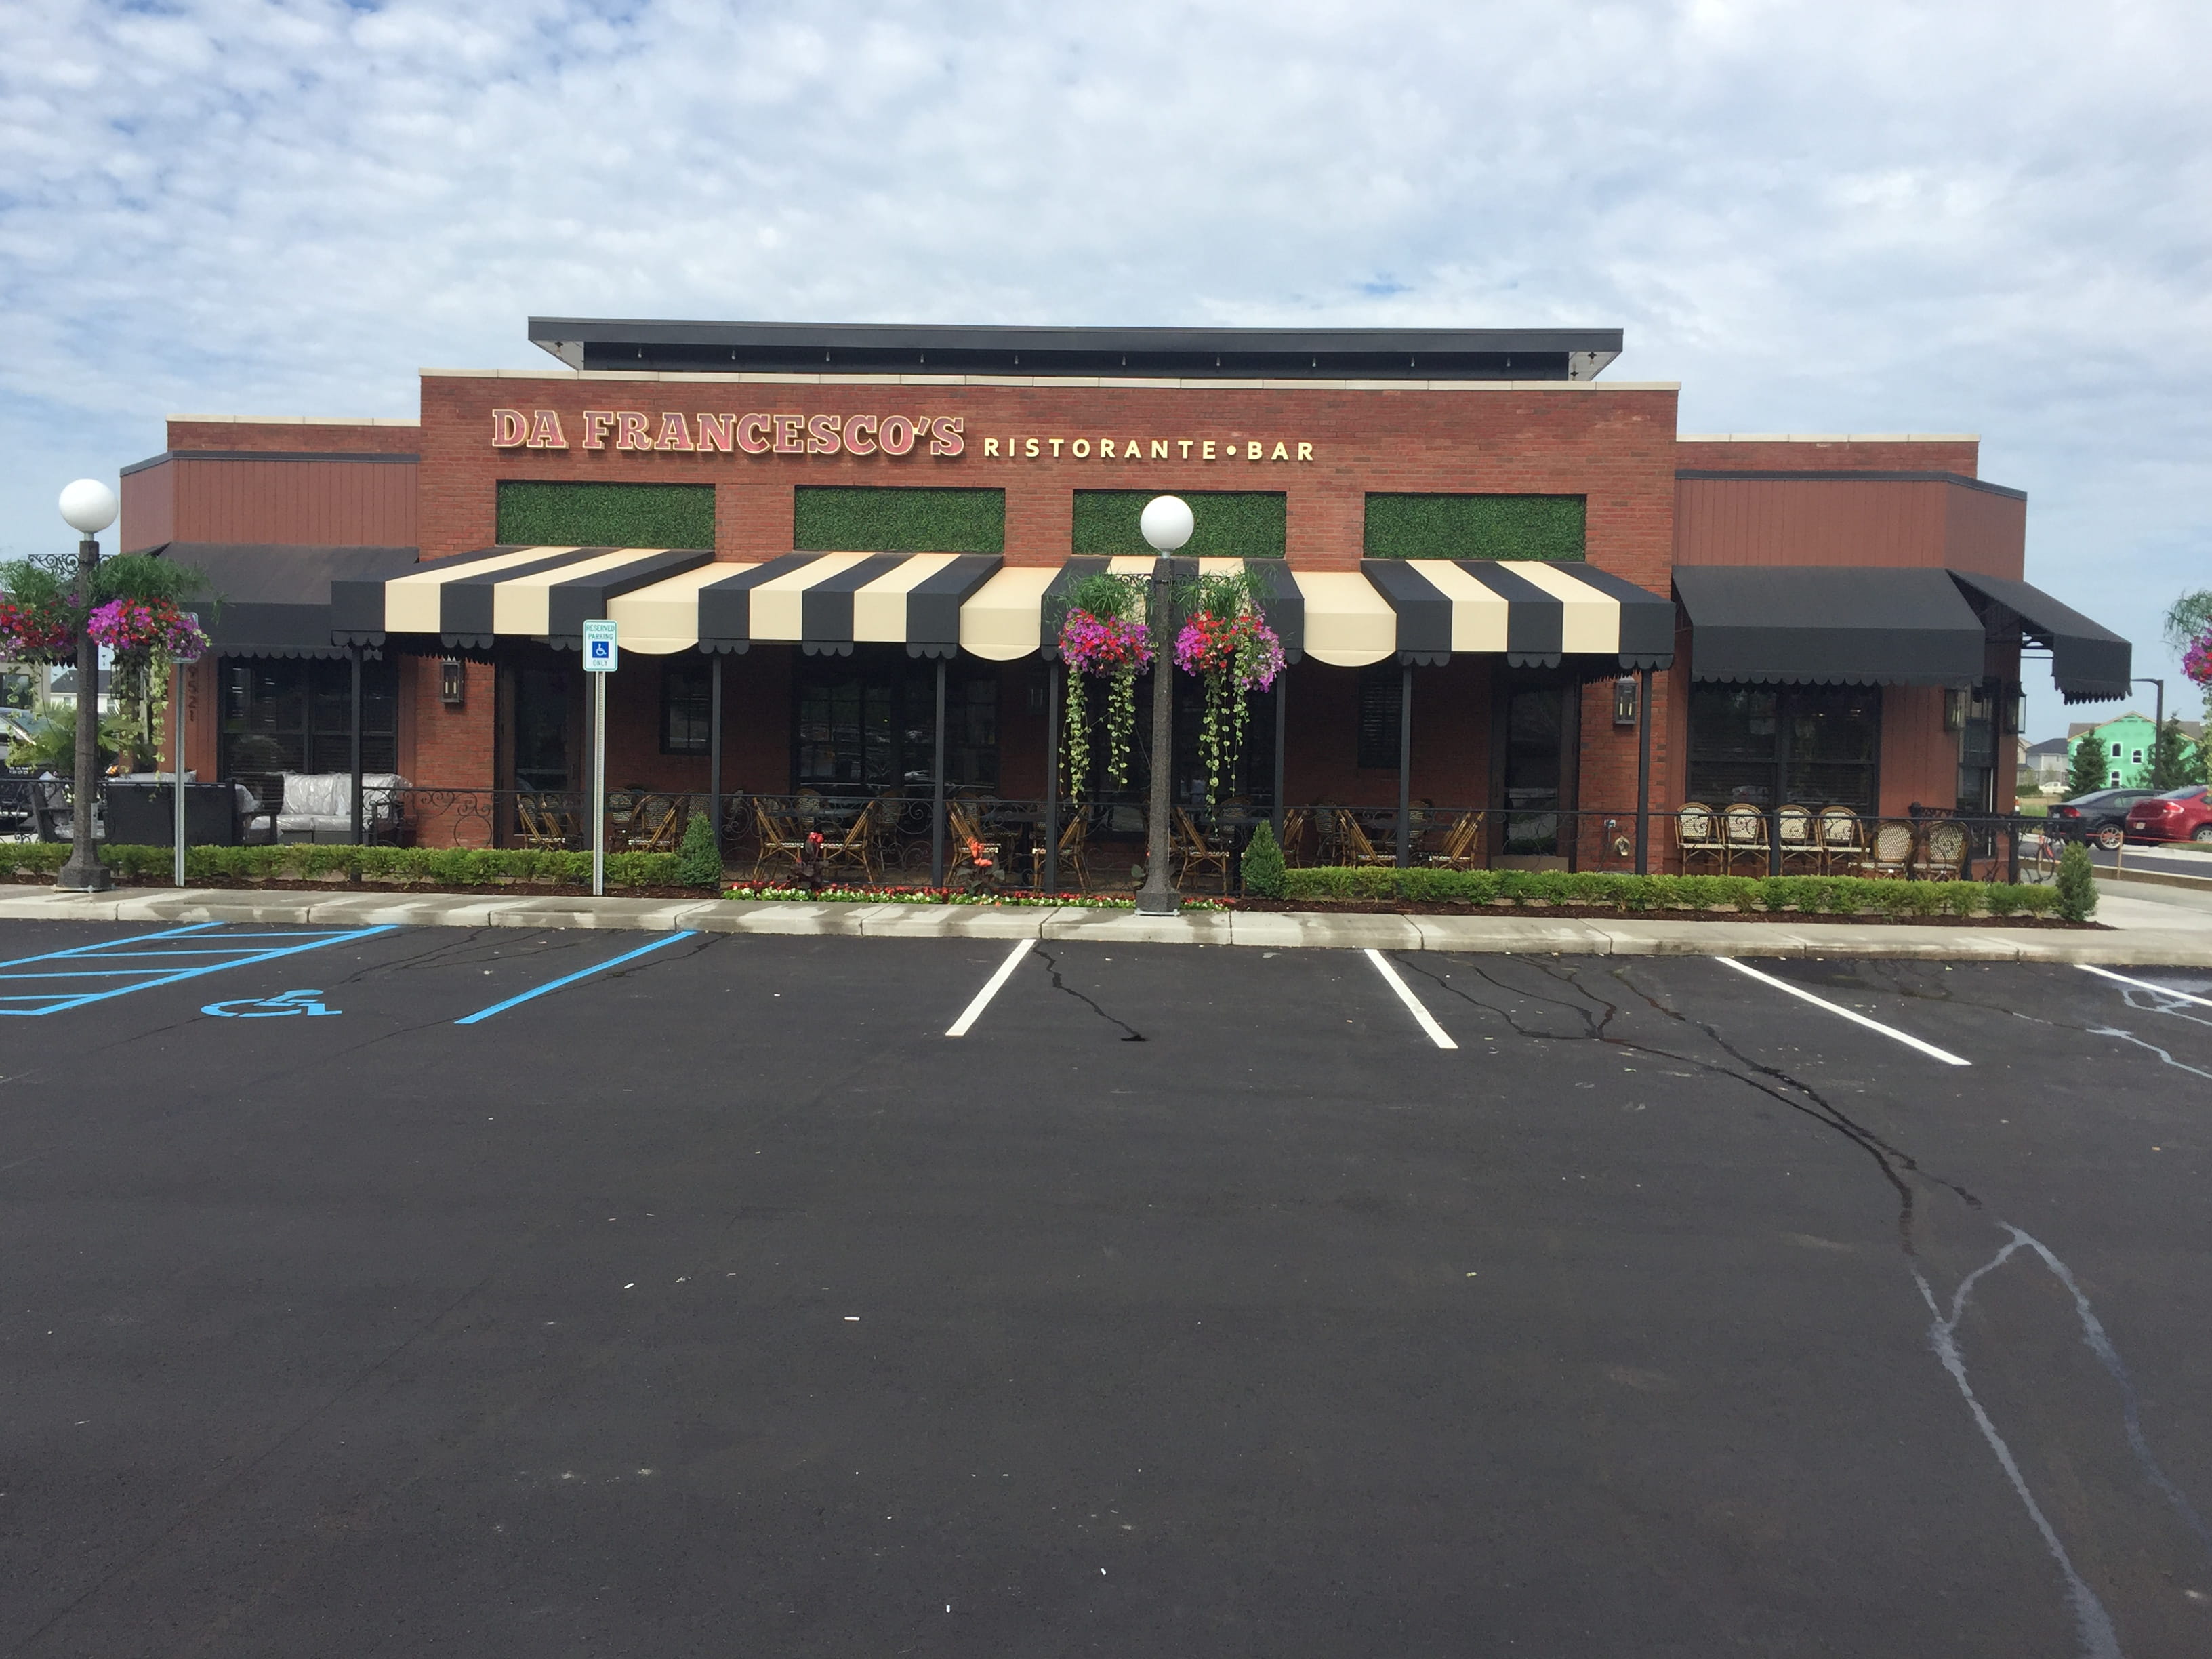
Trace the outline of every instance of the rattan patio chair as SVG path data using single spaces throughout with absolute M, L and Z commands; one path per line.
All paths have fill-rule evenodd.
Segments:
M 1431 867 L 1462 870 L 1476 867 L 1482 857 L 1481 847 L 1485 813 L 1480 811 L 1463 812 L 1451 826 L 1440 849 L 1426 855 L 1425 863 Z
M 786 866 L 796 876 L 806 846 L 805 831 L 792 818 L 771 813 L 764 803 L 757 797 L 753 802 L 757 843 L 757 855 L 750 881 L 756 885 L 769 871 Z
M 1069 870 L 1075 872 L 1079 892 L 1089 892 L 1088 848 L 1088 817 L 1079 804 L 1067 803 L 1065 810 L 1069 813 L 1060 831 L 1058 848 L 1059 872 L 1063 884 Z M 1032 885 L 1042 890 L 1047 848 L 1043 836 L 1038 836 L 1030 848 Z
M 526 793 L 517 796 L 517 812 L 525 847 L 532 850 L 568 850 L 574 846 L 579 835 L 574 815 L 556 796 Z
M 878 838 L 874 823 L 878 815 L 877 803 L 872 800 L 862 806 L 842 837 L 833 841 L 825 839 L 821 866 L 825 874 L 837 868 L 858 869 L 870 881 L 879 879 L 880 867 L 878 860 Z
M 1908 820 L 1883 819 L 1875 826 L 1858 873 L 1871 878 L 1902 878 L 1911 875 L 1917 840 L 1915 828 Z
M 995 877 L 1001 870 L 1001 843 L 983 831 L 976 807 L 971 800 L 956 799 L 947 802 L 946 812 L 951 832 L 945 877 L 949 884 L 956 873 L 964 869 L 973 871 L 977 880 Z
M 1769 857 L 1766 817 L 1758 806 L 1743 801 L 1731 804 L 1722 814 L 1722 831 L 1725 845 L 1724 869 L 1731 874 L 1739 862 L 1753 863 L 1763 867 Z
M 1811 809 L 1799 805 L 1785 805 L 1776 810 L 1775 830 L 1783 873 L 1818 872 L 1824 866 L 1824 854 L 1817 837 L 1814 815 Z
M 1820 810 L 1816 823 L 1816 835 L 1821 856 L 1822 873 L 1856 874 L 1866 852 L 1863 829 L 1856 812 L 1847 807 L 1832 805 Z
M 1306 842 L 1312 825 L 1312 813 L 1307 807 L 1287 808 L 1284 814 L 1279 845 L 1286 866 L 1302 867 L 1307 861 Z
M 1228 890 L 1233 853 L 1226 848 L 1212 844 L 1183 807 L 1173 807 L 1171 848 L 1175 858 L 1175 880 L 1178 891 L 1194 874 L 1212 871 L 1221 876 L 1224 895 Z
M 1337 843 L 1340 849 L 1340 863 L 1354 866 L 1382 866 L 1395 864 L 1395 853 L 1380 853 L 1375 848 L 1365 830 L 1350 810 L 1338 807 L 1335 811 L 1337 827 Z
M 1700 860 L 1709 861 L 1717 871 L 1725 866 L 1728 848 L 1722 835 L 1719 817 L 1711 807 L 1701 802 L 1685 802 L 1674 815 L 1678 850 L 1680 854 L 1684 873 L 1694 873 L 1694 866 Z
M 1937 881 L 1955 880 L 1960 877 L 1967 853 L 1969 837 L 1966 827 L 1954 820 L 1944 819 L 1929 825 L 1923 834 L 1921 855 L 1915 872 L 1923 879 Z

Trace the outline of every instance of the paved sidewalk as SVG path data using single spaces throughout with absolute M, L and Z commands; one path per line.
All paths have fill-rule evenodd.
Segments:
M 1112 910 L 545 896 L 134 889 L 94 896 L 18 888 L 0 896 L 0 919 L 484 927 L 698 930 L 739 933 L 881 938 L 1075 939 L 1106 942 L 1604 956 L 1714 955 L 2014 961 L 2212 967 L 2212 915 L 2103 887 L 2099 917 L 2112 932 L 1799 922 L 1698 922 L 1659 919 L 1552 920 L 1534 909 L 1467 917 L 1205 911 L 1163 919 Z

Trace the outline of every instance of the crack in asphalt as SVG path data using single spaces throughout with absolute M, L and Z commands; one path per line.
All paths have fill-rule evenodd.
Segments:
M 1103 1009 L 1095 1000 L 1065 983 L 1055 957 L 1040 945 L 1033 948 L 1035 955 L 1045 963 L 1053 988 L 1067 994 L 1082 1003 L 1098 1017 L 1120 1029 L 1125 1035 L 1118 1040 L 1127 1042 L 1146 1042 L 1148 1039 L 1134 1027 Z

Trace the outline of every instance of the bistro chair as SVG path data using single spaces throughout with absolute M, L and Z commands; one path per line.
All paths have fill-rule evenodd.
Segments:
M 1457 870 L 1475 868 L 1481 856 L 1481 846 L 1485 814 L 1479 810 L 1463 812 L 1449 830 L 1441 850 L 1426 855 L 1425 862 L 1429 866 Z
M 649 794 L 638 798 L 629 815 L 623 834 L 629 850 L 655 852 L 677 850 L 680 844 L 683 815 L 681 801 L 666 795 Z
M 1914 827 L 1909 821 L 1892 818 L 1880 821 L 1875 827 L 1859 873 L 1870 878 L 1903 878 L 1911 873 L 1917 839 Z
M 1775 823 L 1782 873 L 1790 873 L 1792 870 L 1820 872 L 1823 866 L 1823 851 L 1817 838 L 1814 815 L 1810 809 L 1800 805 L 1784 805 L 1777 810 Z
M 825 838 L 821 866 L 825 873 L 840 867 L 856 868 L 871 882 L 879 878 L 875 822 L 878 813 L 874 800 L 865 804 L 853 820 L 843 836 L 834 841 Z
M 556 796 L 526 793 L 517 797 L 517 809 L 526 848 L 532 850 L 565 850 L 574 846 L 578 833 L 574 816 Z
M 1725 846 L 1724 868 L 1731 872 L 1738 860 L 1763 863 L 1768 857 L 1766 819 L 1758 806 L 1741 801 L 1729 805 L 1721 817 Z
M 1377 852 L 1364 829 L 1349 809 L 1337 808 L 1335 813 L 1337 826 L 1337 843 L 1341 852 L 1338 862 L 1356 866 L 1382 866 L 1395 864 L 1395 851 L 1389 854 Z
M 1686 801 L 1675 813 L 1677 842 L 1685 873 L 1692 873 L 1697 860 L 1709 860 L 1717 871 L 1727 863 L 1728 848 L 1723 839 L 1718 815 L 1707 804 Z
M 794 876 L 799 872 L 806 844 L 805 832 L 793 818 L 770 813 L 763 799 L 754 798 L 757 851 L 750 882 L 758 884 L 766 872 L 787 866 Z
M 1285 812 L 1279 845 L 1286 866 L 1296 867 L 1303 866 L 1306 859 L 1306 841 L 1312 822 L 1312 813 L 1307 807 L 1288 808 Z
M 1832 805 L 1821 810 L 1817 817 L 1816 834 L 1821 858 L 1820 867 L 1823 873 L 1852 873 L 1863 860 L 1865 849 L 1861 823 L 1854 810 Z
M 1058 860 L 1062 879 L 1069 870 L 1075 872 L 1079 892 L 1089 892 L 1088 848 L 1088 816 L 1079 804 L 1069 803 L 1066 809 L 1070 815 L 1061 827 L 1059 838 Z M 1047 851 L 1042 836 L 1031 845 L 1032 886 L 1042 891 Z
M 988 878 L 1000 871 L 1001 844 L 996 840 L 987 838 L 972 800 L 955 799 L 947 803 L 947 816 L 951 832 L 945 876 L 949 885 L 953 875 L 963 868 L 973 871 L 977 880 Z
M 1927 827 L 1922 839 L 1922 854 L 1917 872 L 1924 879 L 1938 881 L 1959 879 L 1968 848 L 1967 827 L 1954 820 L 1939 820 Z
M 1179 865 L 1175 878 L 1178 890 L 1196 872 L 1214 872 L 1221 876 L 1224 895 L 1230 884 L 1232 850 L 1211 840 L 1204 834 L 1185 808 L 1172 807 L 1172 848 Z

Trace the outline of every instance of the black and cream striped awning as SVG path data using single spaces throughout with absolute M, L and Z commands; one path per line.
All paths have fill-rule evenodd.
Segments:
M 1050 566 L 1009 566 L 997 554 L 798 552 L 759 563 L 718 562 L 705 550 L 569 547 L 499 547 L 428 563 L 383 580 L 342 581 L 332 585 L 333 635 L 339 644 L 381 644 L 389 636 L 416 636 L 445 649 L 486 649 L 500 639 L 528 639 L 574 647 L 587 619 L 615 619 L 623 649 L 647 654 L 745 649 L 754 641 L 797 644 L 811 653 L 848 653 L 856 643 L 903 643 L 915 656 L 969 655 L 1000 661 L 1046 654 L 1070 593 L 1092 573 L 1149 576 L 1152 559 L 1077 557 Z M 1471 561 L 1364 561 L 1358 571 L 1296 571 L 1279 561 L 1176 560 L 1179 575 L 1248 568 L 1262 580 L 1267 612 L 1289 656 L 1350 667 L 1384 661 L 1440 664 L 1455 653 L 1503 655 L 1514 665 L 1556 665 L 1567 658 L 1628 666 L 1663 666 L 1672 659 L 1673 602 L 1585 564 Z

